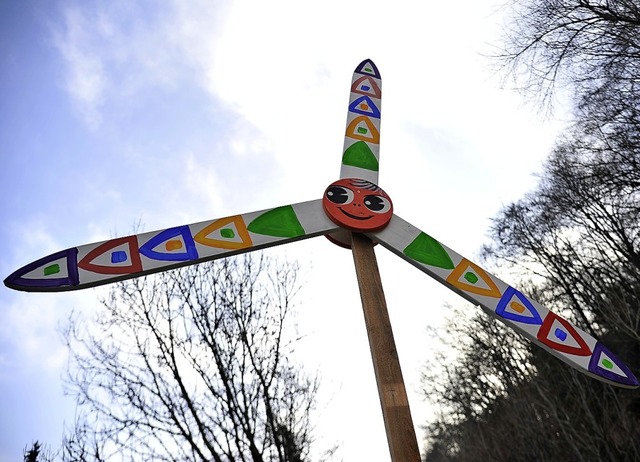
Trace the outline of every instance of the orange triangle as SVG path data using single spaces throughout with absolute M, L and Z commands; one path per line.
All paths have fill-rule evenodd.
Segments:
M 447 277 L 446 282 L 464 291 L 490 297 L 500 298 L 502 294 L 496 285 L 487 273 L 481 268 L 468 260 L 464 258 Z M 476 285 L 479 280 L 483 281 L 486 287 L 481 287 Z
M 208 225 L 194 236 L 194 240 L 199 243 L 205 246 L 228 249 L 240 249 L 249 247 L 253 245 L 251 238 L 241 215 L 237 215 L 216 220 Z M 216 239 L 208 237 L 212 232 L 219 229 L 223 230 L 225 226 L 231 224 L 235 225 L 235 230 L 240 241 L 230 240 Z
M 346 136 L 352 138 L 370 142 L 375 144 L 379 144 L 380 138 L 380 134 L 369 118 L 365 116 L 360 116 L 353 119 L 349 124 L 346 131 Z M 360 123 L 364 121 L 364 126 Z

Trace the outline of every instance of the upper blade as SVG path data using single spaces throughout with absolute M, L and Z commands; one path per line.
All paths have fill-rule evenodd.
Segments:
M 348 111 L 344 144 L 341 167 L 340 178 L 358 178 L 365 179 L 375 184 L 378 184 L 381 103 L 381 79 L 379 71 L 371 59 L 366 59 L 357 66 L 354 72 L 352 80 Z
M 366 234 L 372 239 L 437 280 L 472 303 L 479 305 L 489 313 L 531 341 L 537 344 L 566 363 L 586 374 L 608 383 L 627 388 L 635 388 L 640 385 L 637 379 L 627 366 L 623 363 L 599 341 L 573 324 L 536 302 L 471 261 L 465 258 L 394 214 L 387 228 Z
M 8 276 L 4 282 L 7 287 L 25 291 L 58 291 L 75 290 L 95 286 L 224 257 L 337 231 L 339 227 L 329 220 L 322 209 L 321 200 L 314 200 L 280 207 L 129 236 L 72 248 L 55 253 L 26 265 Z

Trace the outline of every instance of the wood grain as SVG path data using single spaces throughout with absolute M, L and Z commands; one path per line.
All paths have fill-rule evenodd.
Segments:
M 417 462 L 421 460 L 415 432 L 392 330 L 372 241 L 367 237 L 358 233 L 352 233 L 352 249 L 372 357 L 392 462 Z

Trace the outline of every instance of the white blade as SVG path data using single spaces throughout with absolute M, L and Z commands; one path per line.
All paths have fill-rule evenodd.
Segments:
M 394 214 L 387 227 L 379 231 L 366 233 L 369 237 L 474 304 L 478 305 L 529 340 L 537 344 L 566 363 L 586 374 L 608 383 L 627 388 L 639 387 L 639 382 L 627 366 L 618 359 L 603 345 L 593 337 L 533 300 L 529 299 L 519 291 Z
M 353 75 L 350 96 L 341 168 L 340 178 L 361 178 L 377 184 L 378 180 L 381 108 L 381 79 L 380 74 L 373 61 L 368 59 L 361 62 L 356 68 Z
M 340 228 L 327 218 L 322 208 L 321 199 L 254 212 L 139 234 L 72 248 L 47 256 L 24 266 L 6 278 L 4 283 L 9 288 L 26 291 L 56 291 L 75 290 L 95 286 L 224 257 L 329 233 Z

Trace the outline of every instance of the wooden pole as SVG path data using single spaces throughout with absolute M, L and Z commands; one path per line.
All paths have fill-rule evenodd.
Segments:
M 383 415 L 392 462 L 421 462 L 415 431 L 410 412 L 409 405 L 385 300 L 380 276 L 372 241 L 363 234 L 352 233 L 352 249 L 374 368 Z

